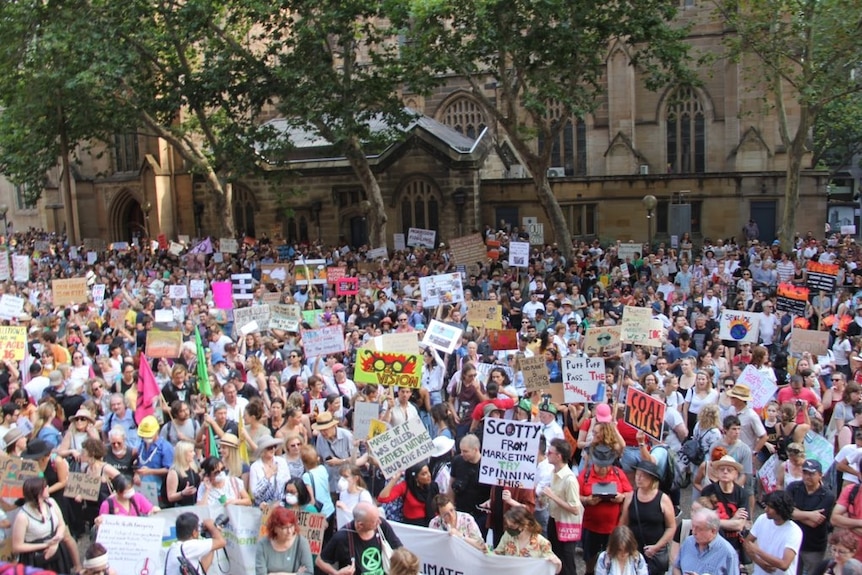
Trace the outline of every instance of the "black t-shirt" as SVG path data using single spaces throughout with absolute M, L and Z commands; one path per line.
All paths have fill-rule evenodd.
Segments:
M 787 486 L 786 492 L 793 498 L 794 507 L 802 511 L 824 510 L 825 518 L 830 518 L 836 500 L 834 495 L 822 487 L 822 486 L 810 495 L 802 481 L 796 481 Z M 801 522 L 797 522 L 803 533 L 801 552 L 815 551 L 822 552 L 826 550 L 829 533 L 830 521 L 825 521 L 816 527 L 811 527 Z
M 479 483 L 480 463 L 472 464 L 463 459 L 462 455 L 458 455 L 452 459 L 451 468 L 451 483 L 455 496 L 455 506 L 458 511 L 473 513 L 478 505 L 489 499 L 490 495 L 490 486 Z
M 253 386 L 246 383 L 242 387 L 237 389 L 237 394 L 245 399 L 250 400 L 256 397 L 260 397 L 259 391 Z
M 738 509 L 744 509 L 750 513 L 747 507 L 748 497 L 748 493 L 746 489 L 734 483 L 731 493 L 724 493 L 718 483 L 712 483 L 704 488 L 701 495 L 713 498 L 715 505 L 715 510 L 721 520 L 731 519 Z M 719 532 L 737 550 L 741 548 L 742 540 L 739 530 L 731 532 L 723 529 Z
M 375 536 L 368 540 L 363 540 L 355 531 L 355 522 L 351 522 L 343 528 L 337 531 L 321 551 L 320 558 L 327 563 L 334 566 L 338 569 L 345 567 L 353 561 L 356 569 L 354 575 L 385 575 L 382 564 L 381 551 L 379 536 Z M 403 546 L 400 540 L 386 521 L 381 519 L 380 529 L 393 550 Z

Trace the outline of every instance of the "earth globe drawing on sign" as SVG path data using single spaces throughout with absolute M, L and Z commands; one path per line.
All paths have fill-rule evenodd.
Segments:
M 597 341 L 602 347 L 607 346 L 611 343 L 612 339 L 612 335 L 608 333 L 604 333 L 597 336 Z
M 729 330 L 732 339 L 739 341 L 744 339 L 748 334 L 751 328 L 750 323 L 744 319 L 736 319 L 730 323 Z

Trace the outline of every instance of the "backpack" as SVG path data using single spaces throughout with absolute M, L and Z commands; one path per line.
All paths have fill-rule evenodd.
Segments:
M 684 487 L 680 482 L 677 458 L 674 452 L 663 445 L 657 446 L 652 450 L 659 449 L 664 449 L 667 453 L 667 459 L 659 481 L 659 490 L 669 494 L 674 487 Z
M 683 442 L 679 455 L 679 459 L 685 463 L 689 463 L 698 467 L 704 460 L 706 455 L 702 442 L 703 436 L 697 435 Z
M 114 498 L 107 498 L 108 510 L 108 515 L 114 515 L 115 507 L 114 502 Z M 130 500 L 130 506 L 135 510 L 135 516 L 141 516 L 140 510 L 133 496 Z
M 194 566 L 192 562 L 186 557 L 182 548 L 182 543 L 179 544 L 180 555 L 177 559 L 179 567 L 179 575 L 199 575 L 198 568 Z M 165 558 L 165 575 L 167 570 L 168 557 L 172 548 L 169 548 Z
M 781 461 L 788 461 L 787 446 L 794 441 L 793 438 L 795 432 L 799 424 L 795 424 L 789 434 L 779 436 L 776 442 L 776 451 Z

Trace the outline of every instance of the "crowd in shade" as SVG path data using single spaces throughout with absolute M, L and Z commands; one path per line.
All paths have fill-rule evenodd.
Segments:
M 851 236 L 799 234 L 791 250 L 761 239 L 750 222 L 736 240 L 680 237 L 651 246 L 578 241 L 569 260 L 553 245 L 531 245 L 523 229 L 491 226 L 453 242 L 391 250 L 286 243 L 265 237 L 101 245 L 69 245 L 63 236 L 32 230 L 5 237 L 0 257 L 0 347 L 0 457 L 31 470 L 20 483 L 1 482 L 0 530 L 12 559 L 0 573 L 113 574 L 112 549 L 96 541 L 107 516 L 157 516 L 178 507 L 169 525 L 176 539 L 162 557 L 165 575 L 210 571 L 229 545 L 222 517 L 209 509 L 260 508 L 266 535 L 256 542 L 254 574 L 417 575 L 431 559 L 406 549 L 396 532 L 401 523 L 462 538 L 472 553 L 539 559 L 550 573 L 597 575 L 859 574 L 862 566 L 862 251 Z M 533 426 L 539 439 L 524 456 L 532 481 L 488 481 L 483 469 L 495 419 Z M 426 457 L 392 469 L 372 447 L 374 436 L 411 429 Z M 314 554 L 299 519 L 309 513 L 325 516 L 324 538 Z M 82 473 L 100 486 L 96 500 L 67 496 L 70 477 Z M 602 367 L 585 394 L 575 368 L 585 357 Z M 655 422 L 635 417 L 648 406 Z M 387 558 L 371 568 L 368 553 Z M 359 424 L 371 408 L 371 426 Z

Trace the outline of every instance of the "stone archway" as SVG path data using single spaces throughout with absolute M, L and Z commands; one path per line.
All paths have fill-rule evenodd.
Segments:
M 147 234 L 145 218 L 140 202 L 130 190 L 122 189 L 113 199 L 109 212 L 110 232 L 112 241 L 119 241 L 132 242 L 134 237 L 145 237 Z

